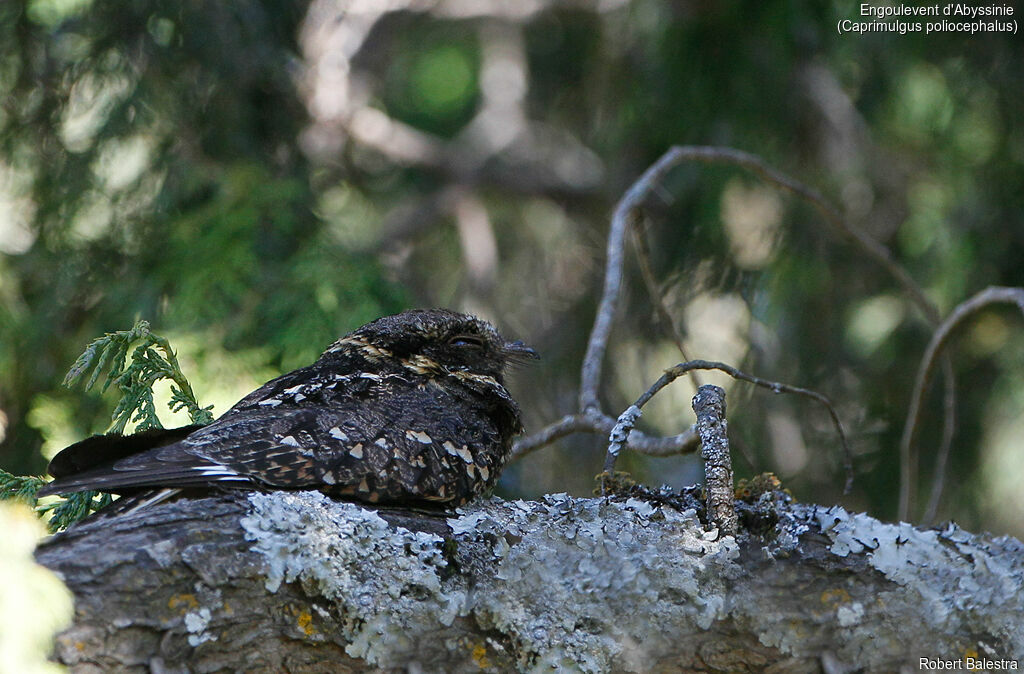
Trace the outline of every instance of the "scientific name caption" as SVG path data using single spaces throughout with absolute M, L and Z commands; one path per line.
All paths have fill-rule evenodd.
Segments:
M 982 33 L 1017 33 L 1018 25 L 1013 6 L 1000 4 L 974 6 L 964 3 L 913 5 L 908 4 L 878 5 L 864 3 L 859 5 L 859 17 L 840 19 L 837 23 L 838 34 L 893 33 L 903 35 L 909 33 L 923 33 L 927 34 L 950 33 L 977 34 Z

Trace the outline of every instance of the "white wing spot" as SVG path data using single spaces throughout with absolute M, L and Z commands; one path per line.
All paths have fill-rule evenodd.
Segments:
M 228 467 L 220 465 L 216 465 L 214 466 L 203 466 L 195 468 L 195 470 L 205 477 L 238 477 L 240 474 Z
M 387 448 L 389 446 L 387 441 L 385 438 L 381 437 L 376 440 L 374 444 L 383 448 Z
M 283 402 L 281 400 L 274 398 L 269 398 L 259 402 L 258 405 L 262 406 L 266 406 L 275 407 Z
M 412 440 L 415 440 L 423 444 L 431 445 L 433 442 L 432 438 L 427 433 L 419 431 L 406 430 L 406 437 Z
M 349 454 L 353 457 L 357 459 L 363 458 L 363 443 L 358 443 L 349 450 Z
M 350 438 L 338 427 L 334 427 L 330 429 L 329 434 L 331 437 L 342 441 L 346 441 Z
M 326 484 L 336 484 L 336 479 L 333 473 L 329 472 L 325 472 L 322 477 L 323 482 Z
M 296 394 L 301 391 L 304 385 L 300 384 L 283 390 L 283 393 L 291 395 Z
M 288 435 L 282 438 L 280 441 L 281 444 L 297 447 L 301 446 L 298 440 L 293 436 Z
M 489 479 L 489 469 L 484 466 L 477 466 L 477 470 L 479 471 L 481 478 L 485 481 Z

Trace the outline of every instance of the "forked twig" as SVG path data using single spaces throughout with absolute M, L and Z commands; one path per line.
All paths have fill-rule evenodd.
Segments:
M 602 366 L 622 282 L 625 234 L 636 218 L 638 209 L 668 171 L 684 161 L 731 164 L 748 170 L 775 187 L 805 200 L 815 207 L 836 230 L 849 238 L 897 280 L 931 325 L 936 326 L 942 321 L 939 311 L 905 269 L 898 264 L 888 248 L 845 220 L 839 211 L 818 191 L 771 167 L 758 156 L 731 148 L 700 146 L 674 146 L 649 167 L 627 191 L 614 209 L 607 244 L 607 260 L 603 290 L 581 370 L 580 414 L 565 418 L 516 444 L 514 456 L 520 456 L 569 433 L 580 431 L 594 432 L 608 417 L 601 411 L 598 395 Z M 941 361 L 945 383 L 945 425 L 942 444 L 938 454 L 942 463 L 948 455 L 955 429 L 955 387 L 951 362 L 944 356 Z M 634 446 L 635 433 L 626 433 L 622 440 L 626 446 L 647 453 L 638 446 Z M 938 470 L 933 492 L 942 488 L 943 464 Z M 911 489 L 905 469 L 900 492 Z M 850 451 L 843 436 L 849 476 Z M 686 438 L 691 444 L 696 436 L 683 434 L 675 438 Z M 910 460 L 916 459 L 910 445 Z M 838 421 L 834 411 L 830 408 L 834 421 Z
M 768 380 L 748 374 L 730 365 L 714 361 L 695 360 L 678 364 L 670 368 L 621 415 L 610 435 L 604 471 L 612 475 L 617 456 L 625 445 L 623 441 L 640 417 L 642 407 L 662 389 L 683 375 L 694 370 L 717 370 L 727 373 L 732 377 L 771 390 L 776 393 L 791 393 L 812 398 L 825 406 L 837 431 L 843 448 L 844 466 L 846 473 L 845 494 L 852 488 L 853 474 L 852 452 L 847 440 L 845 430 L 831 401 L 824 395 L 815 391 Z
M 932 326 L 937 327 L 942 319 L 939 311 L 905 269 L 897 263 L 889 249 L 860 229 L 849 224 L 835 207 L 817 191 L 772 168 L 756 155 L 728 148 L 704 147 L 683 147 L 688 158 L 708 163 L 728 163 L 746 168 L 768 182 L 809 202 L 838 230 L 847 236 L 894 277 Z M 933 485 L 933 495 L 942 491 L 946 462 L 955 432 L 956 418 L 955 413 L 956 401 L 955 380 L 951 361 L 944 357 L 941 362 L 944 382 L 944 430 L 937 458 L 936 476 Z M 899 511 L 899 519 L 907 519 L 913 501 L 914 485 L 908 482 L 912 469 L 918 463 L 912 444 L 908 447 L 910 468 L 901 472 L 901 495 Z M 917 416 L 915 426 L 921 420 Z M 901 463 L 903 451 L 901 446 Z
M 592 412 L 567 415 L 536 433 L 518 440 L 513 447 L 511 460 L 518 459 L 570 434 L 581 432 L 606 435 L 610 433 L 616 424 L 616 419 L 602 413 Z M 697 450 L 699 439 L 694 426 L 680 434 L 666 437 L 652 437 L 636 430 L 629 433 L 626 442 L 630 449 L 649 456 L 666 456 L 691 453 Z
M 989 287 L 957 306 L 937 328 L 926 350 L 919 368 L 900 445 L 901 484 L 899 510 L 901 520 L 909 513 L 911 492 L 910 485 L 914 478 L 911 446 L 916 429 L 919 424 L 922 411 L 922 402 L 937 358 L 955 329 L 969 316 L 979 310 L 992 304 L 1003 303 L 1016 304 L 1024 313 L 1024 289 L 1012 287 Z M 933 516 L 941 490 L 942 480 L 935 480 L 926 518 Z M 944 473 L 944 456 L 942 468 Z
M 606 270 L 602 295 L 582 366 L 580 398 L 580 410 L 600 409 L 598 394 L 603 361 L 621 287 L 624 256 L 624 241 L 634 209 L 638 208 L 665 174 L 684 158 L 678 155 L 681 148 L 673 147 L 645 171 L 642 175 L 627 191 L 614 210 L 608 237 Z

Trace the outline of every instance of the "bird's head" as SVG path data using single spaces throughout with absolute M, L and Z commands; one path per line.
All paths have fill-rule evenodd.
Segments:
M 374 320 L 337 341 L 325 352 L 325 356 L 340 351 L 357 350 L 369 360 L 396 362 L 415 373 L 424 375 L 460 372 L 491 377 L 500 382 L 507 366 L 537 357 L 536 352 L 519 341 L 510 341 L 501 336 L 490 323 L 470 315 L 442 309 L 422 309 L 408 311 Z

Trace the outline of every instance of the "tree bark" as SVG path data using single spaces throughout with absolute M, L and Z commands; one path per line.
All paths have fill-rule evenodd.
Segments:
M 336 502 L 314 492 L 223 494 L 162 504 L 132 514 L 89 519 L 41 545 L 36 558 L 61 575 L 76 597 L 75 624 L 57 637 L 55 658 L 77 672 L 110 671 L 196 672 L 503 671 L 760 671 L 789 672 L 892 671 L 919 667 L 919 658 L 964 661 L 968 657 L 986 658 L 1019 668 L 1024 651 L 1024 545 L 1013 539 L 976 536 L 951 525 L 939 531 L 889 524 L 835 507 L 794 504 L 780 492 L 764 493 L 752 503 L 738 502 L 741 534 L 722 538 L 705 529 L 703 508 L 694 495 L 634 490 L 633 495 L 582 500 L 554 494 L 536 502 L 482 500 L 449 517 Z

